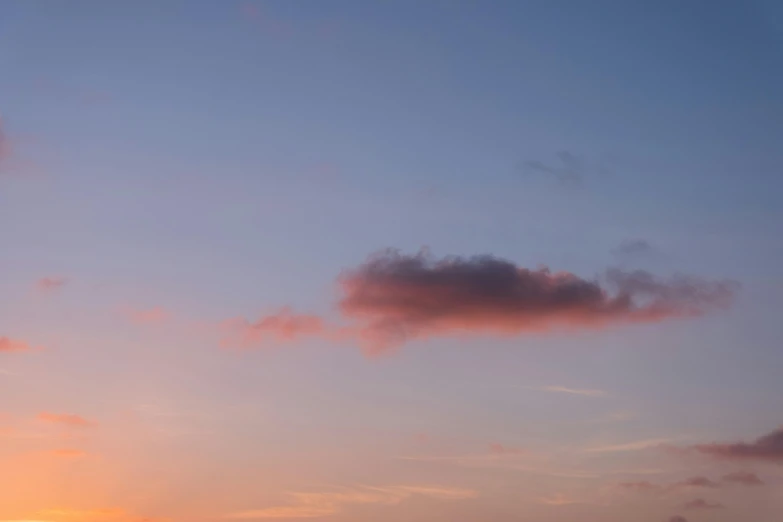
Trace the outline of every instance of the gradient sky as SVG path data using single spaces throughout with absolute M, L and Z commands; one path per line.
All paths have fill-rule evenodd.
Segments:
M 7 1 L 0 7 L 0 522 L 215 522 L 225 520 L 314 520 L 326 522 L 778 522 L 783 515 L 783 272 L 783 170 L 783 8 L 775 1 L 357 1 Z

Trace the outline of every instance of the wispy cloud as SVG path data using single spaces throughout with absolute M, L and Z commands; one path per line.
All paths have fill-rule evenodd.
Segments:
M 618 247 L 614 249 L 613 254 L 616 256 L 623 258 L 636 258 L 649 256 L 656 252 L 656 250 L 651 243 L 643 239 L 628 239 L 623 241 L 622 241 Z
M 75 449 L 62 448 L 64 449 L 57 449 L 52 451 L 51 454 L 56 457 L 65 458 L 79 458 L 87 455 L 86 451 Z
M 543 387 L 530 387 L 529 389 L 540 391 L 555 393 L 559 393 L 592 397 L 605 397 L 609 395 L 606 391 L 594 389 L 580 389 L 561 386 L 545 386 Z
M 477 497 L 477 493 L 472 490 L 426 486 L 396 486 L 384 487 L 358 486 L 349 488 L 340 488 L 336 491 L 312 493 L 306 492 L 292 492 L 287 495 L 293 500 L 289 505 L 271 507 L 238 512 L 225 515 L 229 519 L 275 519 L 298 518 L 314 518 L 332 515 L 340 512 L 344 506 L 354 504 L 365 504 L 396 505 L 413 496 L 422 496 L 440 500 L 451 501 L 469 499 Z
M 61 289 L 66 285 L 68 281 L 66 278 L 59 276 L 55 276 L 51 277 L 46 277 L 42 278 L 36 282 L 36 287 L 39 292 L 49 293 L 57 291 Z
M 140 309 L 128 307 L 124 308 L 121 312 L 125 318 L 134 324 L 139 325 L 147 325 L 162 324 L 169 321 L 171 318 L 171 313 L 162 307 L 159 306 L 147 309 Z
M 593 453 L 602 453 L 623 452 L 644 450 L 652 448 L 660 447 L 670 442 L 673 439 L 663 438 L 659 438 L 657 439 L 647 439 L 625 443 L 595 447 L 587 449 L 588 452 Z
M 325 336 L 333 332 L 320 317 L 314 315 L 298 314 L 294 312 L 289 308 L 284 308 L 275 313 L 263 316 L 252 323 L 244 318 L 231 319 L 223 322 L 221 326 L 224 336 L 220 344 L 224 347 L 246 347 L 258 345 L 270 340 L 280 342 L 288 342 L 307 337 L 318 337 Z
M 7 337 L 0 337 L 0 352 L 16 352 L 29 351 L 35 349 L 30 344 L 24 341 L 16 339 L 12 339 Z
M 764 485 L 764 483 L 760 477 L 754 473 L 745 471 L 739 471 L 724 475 L 721 479 L 724 483 L 735 484 L 750 486 L 757 486 Z
M 543 497 L 539 499 L 541 503 L 552 506 L 560 506 L 571 505 L 579 503 L 579 502 L 563 494 L 557 494 L 549 496 Z
M 688 510 L 708 510 L 721 509 L 725 507 L 722 504 L 718 503 L 711 503 L 701 498 L 699 498 L 688 502 L 683 505 L 683 509 Z
M 59 414 L 46 412 L 42 412 L 37 415 L 38 420 L 46 423 L 78 428 L 88 428 L 96 426 L 97 424 L 78 415 L 70 414 Z
M 512 447 L 497 443 L 490 443 L 488 447 L 490 454 L 495 455 L 524 455 L 529 453 L 519 448 Z

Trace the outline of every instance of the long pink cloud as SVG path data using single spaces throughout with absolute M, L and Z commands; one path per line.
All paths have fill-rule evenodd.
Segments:
M 16 352 L 29 351 L 34 348 L 28 343 L 24 341 L 7 337 L 0 337 L 0 352 Z
M 645 272 L 608 271 L 605 285 L 567 272 L 553 272 L 546 268 L 531 270 L 492 256 L 433 258 L 423 252 L 413 255 L 405 255 L 393 250 L 386 250 L 369 258 L 367 262 L 342 274 L 339 281 L 343 294 L 338 307 L 344 317 L 360 322 L 363 341 L 383 350 L 410 340 L 439 336 L 470 333 L 517 336 L 532 332 L 602 328 L 622 324 L 659 322 L 667 319 L 696 317 L 731 304 L 737 285 L 727 281 L 711 282 L 696 278 L 678 277 L 663 281 Z
M 249 346 L 311 338 L 358 342 L 369 356 L 385 353 L 411 340 L 466 334 L 500 336 L 518 336 L 534 333 L 604 328 L 625 324 L 649 323 L 678 318 L 693 318 L 731 305 L 738 284 L 728 281 L 710 281 L 684 276 L 661 280 L 645 272 L 607 271 L 604 282 L 585 279 L 568 272 L 553 272 L 546 268 L 531 270 L 492 256 L 433 258 L 424 252 L 407 256 L 394 250 L 386 250 L 371 256 L 357 268 L 344 271 L 338 278 L 339 298 L 336 308 L 342 321 L 332 322 L 315 315 L 295 313 L 288 307 L 254 320 L 239 318 L 222 322 L 223 346 Z

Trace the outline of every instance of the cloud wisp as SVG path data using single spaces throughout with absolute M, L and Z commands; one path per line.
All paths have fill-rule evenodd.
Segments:
M 625 490 L 643 494 L 663 494 L 677 491 L 699 489 L 717 489 L 729 485 L 760 486 L 765 484 L 756 474 L 743 471 L 739 471 L 722 476 L 719 481 L 713 480 L 704 476 L 694 476 L 675 482 L 667 484 L 657 484 L 646 481 L 636 482 L 623 482 L 617 485 Z
M 136 325 L 158 325 L 170 321 L 172 316 L 170 312 L 162 307 L 158 306 L 147 309 L 140 309 L 128 307 L 124 308 L 121 312 L 122 314 L 127 320 Z
M 365 504 L 396 505 L 415 495 L 446 501 L 462 500 L 476 498 L 478 494 L 472 490 L 425 486 L 394 486 L 386 487 L 358 486 L 357 487 L 341 488 L 336 491 L 328 492 L 292 492 L 287 495 L 292 499 L 291 504 L 244 511 L 228 514 L 223 518 L 244 520 L 263 519 L 290 519 L 323 517 L 339 513 L 348 505 Z
M 606 397 L 609 395 L 606 391 L 594 389 L 582 389 L 559 386 L 546 386 L 542 387 L 532 387 L 529 389 L 546 392 L 592 397 Z
M 725 507 L 722 504 L 718 503 L 712 503 L 700 498 L 688 502 L 683 505 L 683 509 L 688 510 L 708 510 L 721 509 Z
M 59 276 L 55 276 L 51 277 L 46 277 L 39 279 L 36 283 L 36 288 L 39 292 L 44 293 L 52 293 L 60 290 L 69 282 L 66 278 Z
M 58 425 L 75 428 L 91 428 L 96 426 L 97 424 L 78 415 L 70 414 L 61 414 L 46 412 L 38 413 L 37 419 L 42 422 L 55 425 Z

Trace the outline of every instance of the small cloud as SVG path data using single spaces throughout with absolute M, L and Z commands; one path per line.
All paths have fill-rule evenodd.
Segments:
M 744 485 L 749 486 L 757 486 L 764 485 L 764 482 L 754 473 L 743 471 L 739 471 L 724 475 L 721 479 L 722 481 L 727 483 Z
M 241 318 L 224 321 L 221 327 L 227 334 L 221 342 L 222 347 L 238 346 L 245 347 L 258 345 L 270 339 L 280 342 L 289 342 L 297 340 L 303 337 L 316 337 L 329 335 L 330 330 L 320 317 L 314 315 L 298 314 L 286 307 L 274 314 L 263 316 L 254 322 L 250 322 L 246 319 Z
M 67 284 L 68 280 L 63 277 L 44 277 L 36 282 L 36 287 L 40 292 L 49 293 L 57 291 L 61 289 Z
M 95 427 L 95 423 L 87 420 L 80 416 L 71 414 L 57 414 L 53 413 L 43 412 L 37 415 L 38 420 L 47 423 L 77 428 L 84 428 Z
M 526 451 L 518 448 L 506 446 L 502 444 L 496 443 L 490 443 L 488 447 L 490 453 L 494 455 L 503 455 L 507 456 L 518 455 L 523 455 L 527 453 Z
M 547 387 L 530 388 L 536 390 L 555 393 L 560 393 L 592 397 L 605 397 L 609 394 L 603 390 L 589 389 L 579 389 L 560 386 L 545 386 Z
M 6 337 L 0 337 L 0 352 L 15 352 L 30 351 L 34 349 L 31 345 L 24 341 L 13 339 Z
M 692 446 L 686 449 L 692 450 L 715 458 L 731 460 L 751 460 L 783 463 L 783 427 L 776 430 L 751 442 L 717 443 L 717 442 Z
M 688 522 L 688 520 L 681 516 L 677 515 L 671 517 L 668 522 Z
M 641 239 L 627 239 L 622 242 L 613 252 L 616 256 L 626 258 L 635 258 L 648 256 L 653 254 L 656 250 L 648 241 Z
M 720 486 L 719 484 L 713 481 L 706 477 L 700 476 L 696 476 L 677 483 L 673 486 L 678 488 L 687 487 L 716 488 Z
M 581 183 L 583 179 L 590 169 L 583 158 L 568 151 L 560 151 L 556 153 L 556 162 L 548 164 L 538 160 L 531 160 L 524 162 L 523 168 L 526 173 L 533 174 L 542 174 L 553 177 L 559 182 L 564 183 L 576 184 Z
M 161 307 L 154 307 L 149 309 L 141 309 L 127 308 L 122 311 L 124 317 L 134 324 L 139 325 L 146 325 L 163 324 L 171 319 L 171 315 L 168 311 Z
M 621 452 L 645 450 L 648 449 L 662 446 L 672 439 L 648 439 L 620 444 L 596 447 L 588 449 L 587 451 L 593 453 L 604 453 Z
M 640 481 L 638 482 L 625 482 L 618 484 L 620 488 L 638 493 L 648 494 L 653 493 L 661 493 L 664 489 L 662 486 L 645 481 Z
M 701 498 L 699 498 L 688 502 L 683 505 L 683 509 L 688 510 L 706 510 L 721 509 L 725 506 L 719 503 L 712 503 L 708 502 Z
M 52 451 L 52 455 L 57 457 L 66 458 L 78 458 L 86 456 L 86 452 L 81 450 L 73 449 L 58 449 Z
M 550 496 L 544 497 L 540 499 L 541 503 L 552 506 L 561 506 L 577 504 L 578 502 L 562 494 L 556 494 Z

